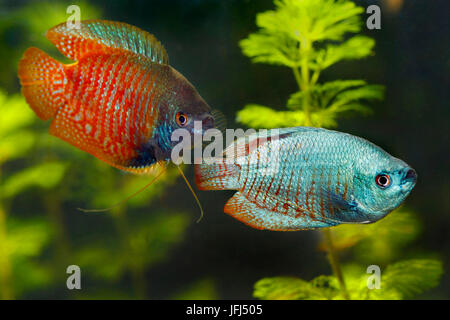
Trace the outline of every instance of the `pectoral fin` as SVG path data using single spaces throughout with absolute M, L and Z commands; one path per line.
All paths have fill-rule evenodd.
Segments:
M 324 189 L 322 195 L 326 199 L 328 200 L 329 204 L 332 209 L 329 214 L 328 218 L 341 223 L 365 223 L 370 222 L 370 218 L 360 210 L 359 204 L 352 198 L 348 199 L 344 198 L 342 194 L 327 190 Z

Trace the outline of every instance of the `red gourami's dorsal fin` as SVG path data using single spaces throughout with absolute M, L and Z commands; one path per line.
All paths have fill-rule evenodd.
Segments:
M 62 23 L 54 27 L 47 31 L 46 36 L 58 49 L 64 55 L 73 60 L 77 61 L 86 54 L 95 52 L 110 53 L 117 51 L 127 51 L 145 57 L 158 64 L 168 64 L 168 56 L 162 44 L 151 34 L 136 27 L 124 23 L 102 20 L 86 20 L 80 22 L 80 28 L 68 27 L 66 23 Z

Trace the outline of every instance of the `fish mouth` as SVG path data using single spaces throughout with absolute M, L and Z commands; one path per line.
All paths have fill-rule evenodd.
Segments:
M 404 173 L 403 177 L 401 181 L 401 187 L 403 192 L 407 192 L 411 191 L 414 187 L 417 181 L 417 174 L 415 170 L 411 168 L 406 168 L 405 170 L 404 168 Z
M 200 137 L 204 135 L 207 130 L 215 128 L 214 127 L 214 118 L 210 115 L 208 114 L 194 121 L 194 125 L 191 132 L 194 136 L 198 136 Z
M 417 174 L 415 170 L 411 168 L 410 168 L 408 169 L 407 169 L 406 173 L 403 179 L 405 181 L 411 181 L 415 183 L 417 180 Z
M 202 121 L 202 125 L 203 133 L 208 130 L 214 128 L 214 124 L 215 124 L 214 118 L 212 116 L 208 115 Z

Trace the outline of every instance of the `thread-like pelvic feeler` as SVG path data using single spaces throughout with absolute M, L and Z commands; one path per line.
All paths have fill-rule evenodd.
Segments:
M 176 165 L 181 175 L 185 181 L 187 185 L 194 197 L 199 207 L 200 211 L 200 216 L 196 223 L 199 223 L 203 217 L 204 216 L 204 212 L 200 202 L 196 194 L 185 176 L 179 165 Z
M 119 202 L 108 208 L 100 209 L 90 209 L 76 208 L 79 210 L 83 212 L 105 212 L 110 210 L 116 207 L 121 205 L 126 202 L 132 198 L 136 196 L 150 186 L 165 172 L 166 168 L 167 167 L 164 167 L 161 172 L 156 175 L 150 182 L 136 192 L 124 199 Z

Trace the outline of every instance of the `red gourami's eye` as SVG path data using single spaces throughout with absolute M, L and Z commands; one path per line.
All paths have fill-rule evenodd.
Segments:
M 175 117 L 177 124 L 181 127 L 186 125 L 188 121 L 188 117 L 185 113 L 181 112 L 178 112 Z
M 379 174 L 381 175 L 377 175 L 375 179 L 377 185 L 382 188 L 386 188 L 386 187 L 390 186 L 391 182 L 389 175 L 385 174 Z

